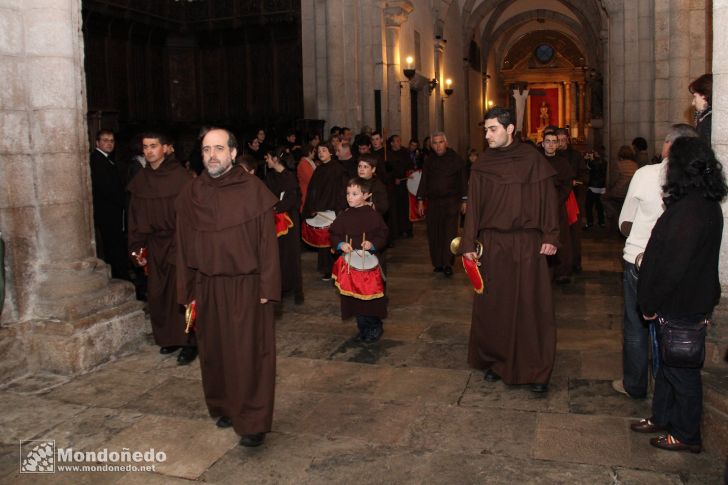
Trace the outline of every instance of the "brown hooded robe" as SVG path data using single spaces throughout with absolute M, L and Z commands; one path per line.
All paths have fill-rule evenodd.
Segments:
M 474 241 L 478 239 L 484 248 L 481 270 L 485 285 L 484 293 L 474 296 L 468 362 L 474 368 L 491 369 L 502 377 L 506 384 L 546 384 L 551 374 L 555 356 L 556 334 L 550 277 L 545 256 L 539 254 L 542 242 L 559 246 L 558 198 L 554 182 L 555 171 L 537 150 L 531 146 L 515 141 L 506 148 L 487 149 L 473 165 L 469 185 L 468 205 L 461 248 L 462 253 L 474 251 Z
M 554 180 L 558 195 L 559 201 L 559 236 L 560 246 L 556 255 L 547 258 L 554 277 L 570 277 L 576 265 L 574 241 L 572 235 L 566 208 L 566 202 L 573 189 L 573 184 L 576 174 L 569 163 L 568 160 L 560 155 L 561 151 L 550 157 L 543 155 L 557 173 Z
M 138 251 L 144 246 L 148 252 L 147 258 L 148 284 L 147 296 L 154 339 L 156 344 L 162 347 L 194 345 L 194 337 L 185 333 L 184 308 L 178 304 L 176 290 L 176 258 L 175 229 L 176 224 L 175 201 L 178 195 L 193 177 L 176 160 L 166 159 L 155 171 L 149 164 L 138 172 L 126 188 L 130 193 L 128 243 L 129 253 Z
M 274 306 L 270 303 L 260 304 L 261 298 L 279 302 L 281 291 L 280 267 L 273 209 L 277 200 L 257 177 L 252 177 L 237 166 L 217 179 L 204 172 L 184 189 L 177 200 L 178 296 L 180 303 L 197 302 L 196 332 L 198 343 L 204 395 L 211 417 L 226 416 L 231 418 L 235 430 L 240 436 L 270 431 L 273 413 L 276 359 L 274 331 Z

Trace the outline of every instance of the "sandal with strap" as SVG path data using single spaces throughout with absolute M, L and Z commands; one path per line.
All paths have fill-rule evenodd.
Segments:
M 689 451 L 693 453 L 700 453 L 702 448 L 700 444 L 693 445 L 680 442 L 680 441 L 670 434 L 665 434 L 651 439 L 650 444 L 658 448 L 670 451 Z

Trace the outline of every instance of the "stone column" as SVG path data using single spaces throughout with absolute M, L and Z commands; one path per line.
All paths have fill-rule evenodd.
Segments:
M 81 0 L 29 0 L 22 2 L 4 2 L 0 8 L 0 77 L 3 88 L 0 92 L 0 158 L 0 228 L 9 248 L 6 261 L 8 299 L 2 317 L 0 347 L 5 355 L 0 372 L 0 381 L 26 373 L 40 371 L 69 374 L 83 371 L 122 351 L 132 349 L 141 342 L 145 325 L 141 305 L 135 302 L 132 284 L 110 279 L 108 267 L 95 257 L 90 186 L 89 153 L 86 125 L 86 97 L 81 26 Z
M 528 98 L 529 89 L 525 88 L 522 92 L 518 89 L 513 89 L 512 94 L 514 98 L 516 106 L 516 131 L 520 131 L 524 135 L 528 135 L 528 133 L 524 133 L 524 121 L 526 106 L 526 101 Z
M 435 73 L 434 78 L 440 83 L 442 82 L 441 67 L 443 52 L 444 54 L 445 42 L 440 38 L 436 38 L 434 45 L 434 67 Z M 441 99 L 442 99 L 441 92 L 442 86 L 439 84 L 431 94 L 434 94 L 435 104 L 435 110 L 436 130 L 440 131 L 444 130 L 444 114 Z
M 346 79 L 345 72 L 347 68 L 346 57 L 347 53 L 343 47 L 346 34 L 345 30 L 348 23 L 344 15 L 344 2 L 340 1 L 335 2 L 327 1 L 326 6 L 326 47 L 327 67 L 326 90 L 328 102 L 328 110 L 326 118 L 330 124 L 338 124 L 345 120 L 347 108 L 349 101 L 342 92 Z
M 605 76 L 609 86 L 605 86 L 606 97 L 605 102 L 605 125 L 609 132 L 608 155 L 612 158 L 616 156 L 617 147 L 624 143 L 626 137 L 624 128 L 625 116 L 625 78 L 629 73 L 625 73 L 625 29 L 624 0 L 604 0 L 603 4 L 608 13 L 609 21 L 609 29 L 604 34 L 602 38 L 606 38 L 605 53 L 607 57 Z
M 670 75 L 669 82 L 671 95 L 668 113 L 672 123 L 683 122 L 691 123 L 693 119 L 689 118 L 690 96 L 687 87 L 690 81 L 691 36 L 690 25 L 686 20 L 690 18 L 690 0 L 670 0 L 669 41 L 669 57 Z
M 462 99 L 466 100 L 460 105 L 463 105 L 463 128 L 460 133 L 460 147 L 471 147 L 472 145 L 469 141 L 470 137 L 471 123 L 471 101 L 472 101 L 470 89 L 470 73 L 471 69 L 469 60 L 466 58 L 463 63 L 463 85 L 462 89 L 463 95 Z
M 301 0 L 301 41 L 303 46 L 309 47 L 302 49 L 303 95 L 303 102 L 304 118 L 313 119 L 318 119 L 320 115 L 319 104 L 320 95 L 319 97 L 318 85 L 319 73 L 317 67 L 317 62 L 319 58 L 317 32 L 318 34 L 317 14 L 318 10 L 314 0 Z
M 704 389 L 709 389 L 705 394 L 703 419 L 704 441 L 706 448 L 716 451 L 716 456 L 726 456 L 728 452 L 728 443 L 725 438 L 728 427 L 728 419 L 726 415 L 727 391 L 724 385 L 717 385 L 713 376 L 725 375 L 727 363 L 723 360 L 728 344 L 728 269 L 728 205 L 723 203 L 724 223 L 719 264 L 719 276 L 722 289 L 722 299 L 713 316 L 717 324 L 710 327 L 706 341 L 706 368 L 723 368 L 714 373 L 704 373 Z M 728 158 L 728 100 L 724 94 L 728 91 L 728 49 L 724 48 L 728 39 L 728 35 L 720 27 L 728 23 L 728 0 L 713 0 L 713 43 L 715 47 L 712 54 L 713 87 L 712 144 L 718 159 L 723 162 L 724 172 Z
M 401 67 L 400 36 L 401 25 L 406 21 L 408 16 L 415 8 L 410 0 L 390 1 L 384 11 L 386 30 L 386 48 L 387 76 L 386 95 L 388 103 L 387 115 L 383 122 L 383 128 L 387 129 L 387 134 L 395 133 L 401 133 L 402 129 L 401 113 L 403 109 L 400 82 L 405 80 Z
M 565 98 L 565 118 L 562 124 L 565 126 L 567 123 L 571 128 L 572 124 L 572 116 L 571 112 L 572 108 L 572 101 L 571 96 L 572 98 L 571 82 L 567 80 L 564 84 Z
M 571 89 L 571 119 L 572 123 L 570 126 L 570 136 L 578 136 L 577 130 L 578 126 L 577 113 L 578 102 L 577 95 L 577 83 L 570 81 Z
M 712 103 L 713 107 L 712 124 L 712 144 L 718 159 L 722 161 L 725 171 L 728 159 L 728 98 L 723 94 L 728 92 L 728 49 L 716 48 L 713 52 L 712 62 L 713 72 L 713 98 Z M 720 279 L 724 295 L 728 294 L 728 218 L 724 224 L 724 228 L 719 266 L 720 272 Z M 714 0 L 713 7 L 713 22 L 715 26 L 727 25 L 728 19 L 728 0 Z M 714 43 L 716 47 L 723 46 L 728 40 L 728 36 L 719 29 L 714 29 Z M 728 346 L 728 326 L 721 325 L 723 334 Z M 724 214 L 728 215 L 728 206 L 724 204 Z
M 585 135 L 585 84 L 583 81 L 578 83 L 579 93 L 579 109 L 578 128 L 579 126 L 578 136 L 582 139 Z

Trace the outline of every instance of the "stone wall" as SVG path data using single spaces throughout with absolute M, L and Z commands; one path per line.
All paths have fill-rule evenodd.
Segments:
M 411 135 L 410 89 L 417 91 L 418 119 L 418 136 L 421 140 L 435 130 L 444 127 L 450 135 L 450 145 L 460 152 L 479 140 L 470 140 L 467 128 L 471 119 L 467 116 L 469 106 L 468 71 L 464 65 L 462 55 L 464 39 L 458 2 L 452 2 L 442 12 L 444 19 L 436 21 L 438 12 L 429 9 L 426 3 L 407 0 L 347 0 L 340 2 L 327 2 L 319 0 L 302 0 L 302 30 L 304 93 L 304 117 L 326 120 L 326 132 L 333 125 L 348 126 L 356 130 L 364 126 L 376 127 L 375 90 L 380 93 L 381 125 L 386 135 L 400 134 L 406 144 Z M 416 77 L 409 83 L 403 74 L 404 60 L 409 54 L 415 57 L 419 54 Z M 444 80 L 453 78 L 455 94 L 443 103 Z M 440 85 L 433 91 L 428 90 L 428 81 L 435 78 Z M 421 41 L 416 45 L 416 36 Z
M 728 36 L 721 29 L 716 29 L 713 38 L 713 46 L 712 67 L 714 78 L 713 92 L 712 143 L 717 156 L 724 166 L 728 166 L 728 99 L 719 93 L 728 92 Z M 722 359 L 724 353 L 728 347 L 728 220 L 724 220 L 724 225 L 720 263 L 720 278 L 724 297 L 716 313 L 716 320 L 718 324 L 711 331 L 709 341 L 714 347 L 709 348 L 709 365 L 719 365 L 728 366 Z M 728 20 L 728 0 L 715 0 L 713 4 L 713 25 L 725 25 Z M 726 214 L 726 204 L 724 204 L 724 214 Z

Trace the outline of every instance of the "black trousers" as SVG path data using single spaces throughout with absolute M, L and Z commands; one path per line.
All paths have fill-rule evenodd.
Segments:
M 655 424 L 669 428 L 671 434 L 681 442 L 692 445 L 701 443 L 700 427 L 703 405 L 703 392 L 700 368 L 680 368 L 667 366 L 662 363 L 656 376 L 653 400 L 651 421 Z
M 383 323 L 380 318 L 375 316 L 357 315 L 356 318 L 358 330 L 363 334 L 366 334 L 373 331 L 380 332 L 383 327 Z
M 595 193 L 590 190 L 587 190 L 586 195 L 586 204 L 585 204 L 587 224 L 592 225 L 594 220 L 593 215 L 594 208 L 596 208 L 598 222 L 601 226 L 605 224 L 605 219 L 604 208 L 601 199 L 601 194 Z
M 450 251 L 450 243 L 453 238 L 457 236 L 461 201 L 459 198 L 443 198 L 441 199 L 429 199 L 428 204 L 426 220 L 427 235 L 431 260 L 433 267 L 439 267 L 452 266 L 454 261 L 454 257 Z
M 327 247 L 323 248 L 318 248 L 318 252 L 317 269 L 324 277 L 331 277 L 332 269 L 333 264 L 335 260 L 335 256 L 331 252 L 331 248 Z

